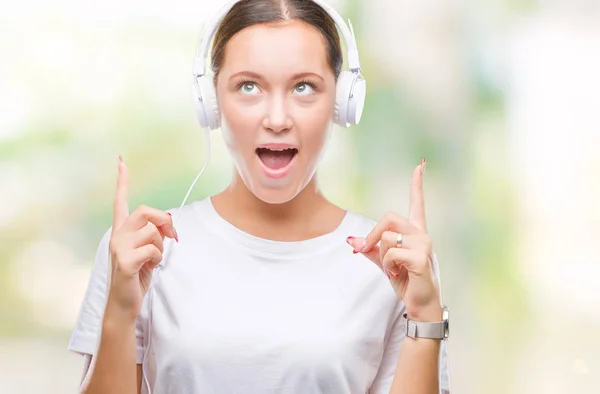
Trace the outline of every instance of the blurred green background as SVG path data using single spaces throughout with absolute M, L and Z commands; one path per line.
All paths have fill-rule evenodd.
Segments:
M 452 336 L 449 346 L 452 393 L 600 393 L 600 259 L 594 251 L 600 244 L 600 1 L 507 1 L 329 0 L 354 24 L 369 90 L 361 126 L 336 131 L 320 170 L 321 184 L 327 196 L 340 205 L 378 220 L 389 209 L 407 213 L 410 171 L 426 156 L 425 193 L 429 227 L 441 265 L 444 300 L 452 308 Z M 95 2 L 25 0 L 4 5 L 0 20 L 0 285 L 0 393 L 75 393 L 81 371 L 81 358 L 65 350 L 84 293 L 97 243 L 110 225 L 118 155 L 122 154 L 131 171 L 131 205 L 146 204 L 163 209 L 178 206 L 204 160 L 204 136 L 196 121 L 190 93 L 191 66 L 199 27 L 222 5 L 224 0 Z M 210 165 L 192 193 L 192 200 L 216 193 L 227 186 L 233 168 L 218 131 L 211 133 L 212 153 Z

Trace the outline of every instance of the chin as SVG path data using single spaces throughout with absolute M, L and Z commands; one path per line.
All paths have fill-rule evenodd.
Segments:
M 253 194 L 259 199 L 264 202 L 270 204 L 283 204 L 288 202 L 294 199 L 298 195 L 300 191 L 294 190 L 278 190 L 266 189 L 259 188 L 259 190 L 252 190 Z
M 249 176 L 241 176 L 246 186 L 255 197 L 264 202 L 270 204 L 284 204 L 294 199 L 304 188 L 308 182 L 300 182 L 289 179 L 278 180 L 266 179 L 257 179 L 262 177 L 253 174 Z

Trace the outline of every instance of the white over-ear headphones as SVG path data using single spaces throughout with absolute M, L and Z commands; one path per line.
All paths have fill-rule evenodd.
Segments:
M 366 82 L 360 73 L 361 69 L 354 33 L 350 19 L 348 27 L 338 12 L 322 0 L 312 0 L 320 6 L 331 16 L 343 35 L 347 51 L 349 67 L 350 71 L 342 71 L 337 79 L 335 105 L 333 120 L 338 124 L 344 127 L 348 127 L 353 124 L 358 124 L 362 115 L 366 94 Z M 198 46 L 194 64 L 192 89 L 199 122 L 202 127 L 212 130 L 220 127 L 220 112 L 218 106 L 213 77 L 206 74 L 206 62 L 211 41 L 219 27 L 221 22 L 229 11 L 240 0 L 234 0 L 223 7 L 207 26 Z

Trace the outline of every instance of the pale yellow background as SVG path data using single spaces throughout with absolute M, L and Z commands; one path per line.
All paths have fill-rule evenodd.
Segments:
M 354 23 L 369 93 L 362 124 L 347 130 L 337 129 L 322 167 L 322 187 L 334 202 L 377 219 L 390 209 L 406 214 L 410 171 L 426 156 L 425 190 L 429 226 L 441 266 L 445 302 L 452 307 L 452 337 L 449 344 L 452 392 L 469 394 L 600 393 L 600 133 L 600 5 L 598 1 L 547 1 L 349 0 L 333 2 Z M 211 16 L 222 1 L 45 1 L 24 0 L 2 3 L 0 22 L 0 393 L 75 393 L 81 370 L 81 358 L 64 350 L 84 292 L 97 243 L 110 224 L 118 153 L 131 167 L 132 207 L 142 203 L 163 209 L 178 206 L 204 160 L 204 141 L 193 111 L 189 85 L 194 48 L 201 23 Z M 223 189 L 229 180 L 231 164 L 218 132 L 214 132 L 211 164 L 192 194 L 194 200 Z

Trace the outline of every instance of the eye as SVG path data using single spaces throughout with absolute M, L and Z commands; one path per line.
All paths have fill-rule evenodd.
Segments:
M 295 92 L 301 95 L 308 95 L 314 92 L 314 88 L 312 84 L 308 82 L 302 82 L 297 85 L 294 89 Z
M 241 83 L 240 84 L 238 88 L 244 94 L 248 94 L 250 95 L 258 93 L 258 89 L 257 85 L 253 82 L 246 81 Z

